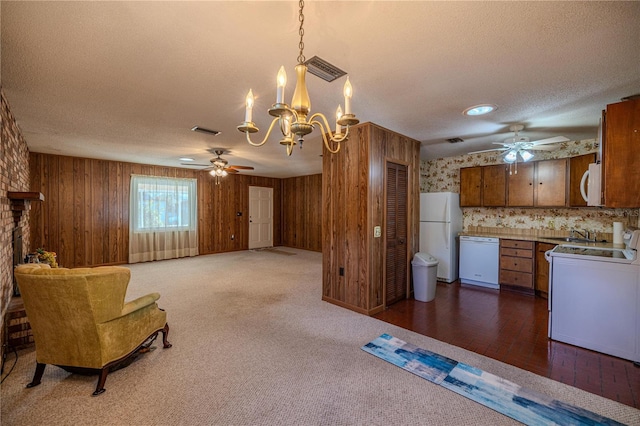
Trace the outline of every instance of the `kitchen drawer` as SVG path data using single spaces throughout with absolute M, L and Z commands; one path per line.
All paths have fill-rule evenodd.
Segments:
M 519 257 L 532 259 L 533 257 L 533 250 L 531 249 L 509 248 L 507 248 L 501 247 L 500 251 L 500 255 L 503 256 Z
M 520 272 L 501 269 L 500 272 L 500 284 L 509 285 L 533 289 L 533 274 L 529 273 Z
M 518 249 L 522 249 L 533 250 L 534 246 L 534 241 L 511 240 L 507 239 L 501 239 L 500 242 L 501 247 L 505 247 Z
M 500 268 L 502 269 L 521 272 L 529 273 L 533 273 L 533 259 L 529 258 L 514 257 L 508 256 L 502 256 L 500 260 Z

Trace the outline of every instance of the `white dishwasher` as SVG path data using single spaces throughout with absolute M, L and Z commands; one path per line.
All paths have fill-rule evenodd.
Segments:
M 460 282 L 463 284 L 468 284 L 486 287 L 494 289 L 499 289 L 499 238 L 467 236 L 460 236 L 460 251 L 459 272 Z

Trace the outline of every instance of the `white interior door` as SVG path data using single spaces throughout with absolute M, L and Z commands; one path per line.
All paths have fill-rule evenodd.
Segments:
M 250 186 L 249 189 L 249 242 L 248 247 L 251 249 L 273 246 L 273 188 Z

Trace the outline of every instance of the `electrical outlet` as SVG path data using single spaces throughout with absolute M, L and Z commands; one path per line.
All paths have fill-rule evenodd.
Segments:
M 233 233 L 231 236 L 231 240 L 235 240 L 235 236 Z
M 374 238 L 378 238 L 381 237 L 381 227 L 379 226 L 375 226 L 374 229 Z

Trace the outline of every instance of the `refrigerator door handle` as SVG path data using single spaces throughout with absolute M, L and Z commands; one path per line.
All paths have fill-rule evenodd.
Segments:
M 449 247 L 449 235 L 451 223 L 446 221 L 445 226 L 443 229 L 444 232 L 445 246 L 448 251 Z
M 444 217 L 444 221 L 448 222 L 450 221 L 449 212 L 449 197 L 448 197 L 446 198 L 445 199 Z

